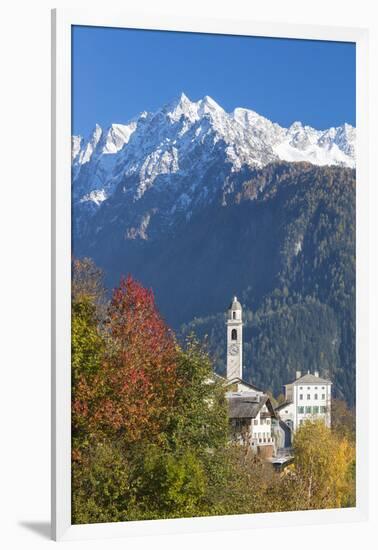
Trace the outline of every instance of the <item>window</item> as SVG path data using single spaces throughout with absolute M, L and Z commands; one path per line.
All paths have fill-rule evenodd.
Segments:
M 327 408 L 325 406 L 321 406 L 320 408 L 320 412 L 322 413 L 326 413 L 327 412 Z
M 310 394 L 307 394 L 307 400 L 310 400 L 311 397 Z
M 268 418 L 266 421 L 267 426 L 268 425 L 270 424 L 270 420 Z
M 236 312 L 233 312 L 233 319 L 236 319 Z
M 314 394 L 314 399 L 317 400 L 318 398 L 318 394 L 316 394 L 318 393 Z
M 258 419 L 254 419 L 254 425 L 258 425 Z
M 319 387 L 315 387 L 315 390 L 319 389 L 317 388 Z
M 319 412 L 319 406 L 314 406 L 313 408 L 313 412 L 314 414 L 318 414 Z
M 326 399 L 326 395 L 324 394 L 322 394 L 322 399 L 325 400 Z
M 299 396 L 300 400 L 303 400 L 303 394 L 300 394 Z
M 306 414 L 311 414 L 312 411 L 312 407 L 310 406 L 306 406 L 305 409 Z
M 303 414 L 304 412 L 304 408 L 303 406 L 299 406 L 297 410 L 298 410 L 298 414 Z
M 233 340 L 237 340 L 237 331 L 236 329 L 232 329 L 231 335 L 231 339 Z
M 300 390 L 303 390 L 303 387 L 300 387 Z
M 265 419 L 261 418 L 260 421 L 260 423 L 261 425 L 265 424 Z

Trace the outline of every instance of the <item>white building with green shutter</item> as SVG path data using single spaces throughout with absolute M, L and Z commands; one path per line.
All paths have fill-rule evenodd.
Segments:
M 327 426 L 331 427 L 331 381 L 320 377 L 317 371 L 313 374 L 308 373 L 302 376 L 301 372 L 297 371 L 295 380 L 284 386 L 285 394 L 285 402 L 275 409 L 281 419 L 290 427 L 293 433 L 305 420 L 311 420 L 322 419 Z

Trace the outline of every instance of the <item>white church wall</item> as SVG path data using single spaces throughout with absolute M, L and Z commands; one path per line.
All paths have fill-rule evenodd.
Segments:
M 252 390 L 250 386 L 245 383 L 241 382 L 238 382 L 237 384 L 237 388 L 238 392 L 246 392 L 261 396 L 264 395 L 264 392 L 260 390 Z

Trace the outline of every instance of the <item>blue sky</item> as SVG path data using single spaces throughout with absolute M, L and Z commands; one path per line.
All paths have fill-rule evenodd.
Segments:
M 191 100 L 197 100 L 208 94 L 229 112 L 236 107 L 249 108 L 286 127 L 297 120 L 320 129 L 336 126 L 346 122 L 355 125 L 355 45 L 350 43 L 245 37 L 89 27 L 73 27 L 73 83 L 72 87 L 73 109 L 73 133 L 87 136 L 96 123 L 106 127 L 114 122 L 124 123 L 142 111 L 154 111 L 184 91 Z

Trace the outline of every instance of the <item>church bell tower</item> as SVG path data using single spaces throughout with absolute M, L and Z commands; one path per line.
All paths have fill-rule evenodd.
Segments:
M 239 378 L 242 379 L 242 330 L 243 326 L 242 315 L 242 309 L 241 305 L 235 296 L 228 309 L 227 316 L 227 379 Z

